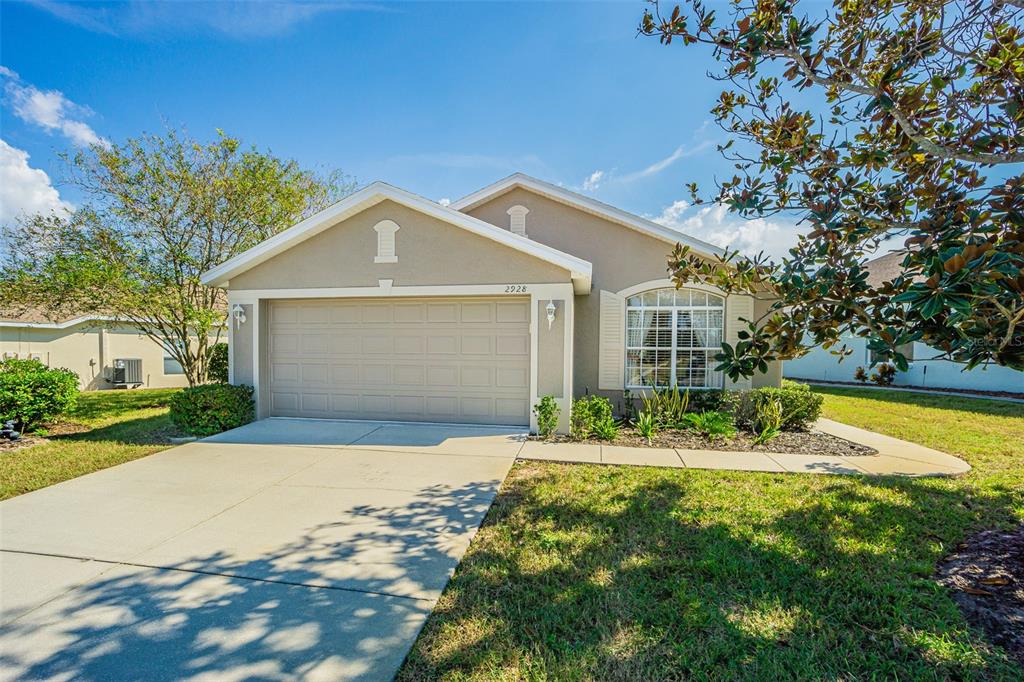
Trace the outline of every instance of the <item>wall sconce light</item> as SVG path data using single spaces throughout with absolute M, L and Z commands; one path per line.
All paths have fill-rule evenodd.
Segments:
M 235 327 L 237 331 L 243 323 L 244 324 L 247 320 L 244 309 L 241 305 L 236 304 L 232 309 L 232 315 L 235 322 Z
M 550 330 L 555 319 L 556 307 L 552 300 L 549 300 L 549 303 L 545 307 L 548 326 L 549 331 Z

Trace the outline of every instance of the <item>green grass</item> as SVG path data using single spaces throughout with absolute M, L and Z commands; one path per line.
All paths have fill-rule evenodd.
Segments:
M 154 453 L 169 446 L 167 438 L 178 433 L 168 418 L 168 405 L 170 398 L 178 389 L 140 389 L 128 391 L 98 391 L 80 394 L 77 408 L 65 420 L 89 429 L 72 435 L 50 437 L 49 442 L 15 450 L 0 450 L 0 499 L 8 498 Z
M 740 473 L 525 462 L 516 465 L 399 674 L 399 680 L 448 679 L 650 680 L 657 679 L 969 679 L 1020 680 L 1022 670 L 963 620 L 947 592 L 932 580 L 936 564 L 974 529 L 1017 524 L 1024 518 L 1024 405 L 953 397 L 824 388 L 826 416 L 931 446 L 966 458 L 975 469 L 955 480 Z

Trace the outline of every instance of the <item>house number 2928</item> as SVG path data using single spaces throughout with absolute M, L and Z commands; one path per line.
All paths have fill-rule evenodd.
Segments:
M 505 294 L 523 293 L 527 293 L 527 285 L 505 285 Z

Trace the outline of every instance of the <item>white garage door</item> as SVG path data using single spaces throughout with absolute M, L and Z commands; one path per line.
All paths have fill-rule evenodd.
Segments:
M 271 301 L 269 305 L 269 403 L 272 416 L 288 416 L 525 425 L 529 423 L 530 336 L 528 298 L 418 299 L 331 299 Z

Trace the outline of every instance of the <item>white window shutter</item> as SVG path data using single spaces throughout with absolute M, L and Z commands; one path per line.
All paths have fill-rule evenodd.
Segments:
M 754 313 L 754 300 L 752 296 L 746 295 L 729 295 L 726 300 L 726 312 L 725 331 L 726 341 L 735 348 L 739 341 L 738 332 L 747 329 L 747 323 L 739 319 L 752 320 Z M 732 389 L 751 389 L 751 378 L 742 378 L 738 381 L 734 382 L 726 375 L 725 380 L 725 388 Z
M 520 205 L 516 205 L 508 209 L 507 213 L 510 217 L 510 231 L 516 234 L 526 237 L 526 217 L 530 210 L 525 207 Z
M 602 390 L 622 390 L 624 386 L 624 339 L 625 333 L 624 298 L 614 293 L 602 290 L 600 296 L 599 355 L 598 388 Z

